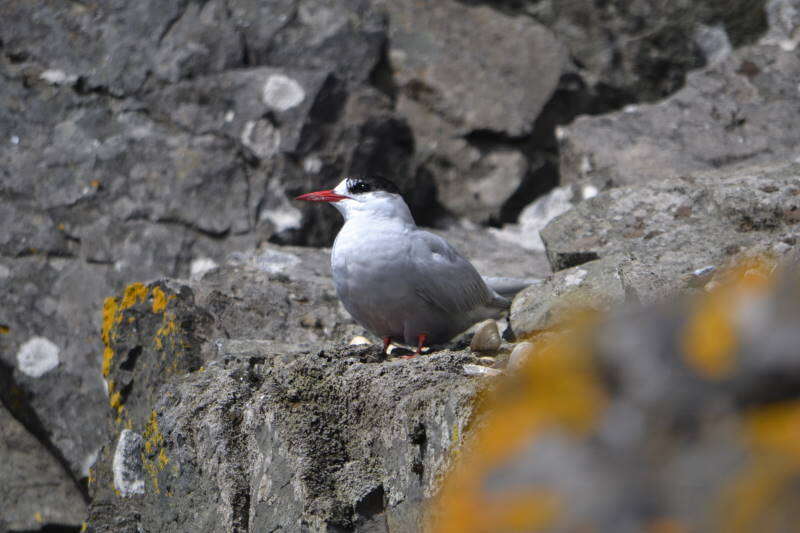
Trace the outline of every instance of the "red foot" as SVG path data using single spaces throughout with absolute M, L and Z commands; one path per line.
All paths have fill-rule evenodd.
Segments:
M 427 334 L 423 333 L 418 336 L 418 343 L 416 353 L 418 355 L 422 353 L 422 348 L 424 347 L 425 343 L 427 340 Z
M 391 337 L 384 337 L 383 340 L 383 354 L 386 355 L 388 354 L 388 349 L 392 341 Z

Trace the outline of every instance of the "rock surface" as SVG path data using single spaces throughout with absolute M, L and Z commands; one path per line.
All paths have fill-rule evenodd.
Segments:
M 622 111 L 599 117 L 582 117 L 560 130 L 561 160 L 561 176 L 564 183 L 589 182 L 601 187 L 620 186 L 685 175 L 694 171 L 713 169 L 736 163 L 752 164 L 797 158 L 798 132 L 791 125 L 797 123 L 800 98 L 796 85 L 800 72 L 800 60 L 795 51 L 783 48 L 773 41 L 739 49 L 730 56 L 688 76 L 686 86 L 668 99 L 654 104 L 631 106 Z
M 14 530 L 36 530 L 43 524 L 59 524 L 76 527 L 80 526 L 85 517 L 86 505 L 72 478 L 41 443 L 32 435 L 0 404 L 0 458 L 0 479 L 4 480 L 0 488 L 0 527 L 3 531 Z
M 276 340 L 204 339 L 210 332 L 243 335 L 249 327 L 215 299 L 199 296 L 189 286 L 160 282 L 148 286 L 131 285 L 122 296 L 106 303 L 107 376 L 111 393 L 110 439 L 92 472 L 91 531 L 225 530 L 330 529 L 414 531 L 420 526 L 423 500 L 431 495 L 470 419 L 477 383 L 464 375 L 463 364 L 476 362 L 467 352 L 445 352 L 411 361 L 381 361 L 379 347 L 327 347 L 311 341 L 303 349 L 284 333 L 305 331 L 287 323 L 275 325 Z M 311 280 L 300 284 L 274 274 L 270 280 L 257 280 L 277 302 L 285 301 L 293 311 L 266 303 L 262 324 L 272 324 L 324 303 Z M 211 273 L 203 279 L 208 295 L 218 292 L 219 280 Z M 253 283 L 234 268 L 228 272 L 236 284 Z M 229 288 L 236 305 L 247 311 L 249 302 L 238 302 L 237 291 Z M 136 489 L 136 471 L 141 473 L 143 489 Z M 269 339 L 272 333 L 260 331 L 260 339 Z

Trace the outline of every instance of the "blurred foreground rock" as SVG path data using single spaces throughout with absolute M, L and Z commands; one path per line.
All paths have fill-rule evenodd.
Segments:
M 750 260 L 716 277 L 718 285 L 707 295 L 644 308 L 635 306 L 587 327 L 567 322 L 565 333 L 543 333 L 531 339 L 532 347 L 520 370 L 503 381 L 487 404 L 486 417 L 472 441 L 468 439 L 456 470 L 447 480 L 434 514 L 439 531 L 569 531 L 636 532 L 640 531 L 789 532 L 797 530 L 800 470 L 797 447 L 800 424 L 800 364 L 796 355 L 800 336 L 800 276 L 796 259 L 783 264 L 787 270 L 776 276 L 772 259 Z

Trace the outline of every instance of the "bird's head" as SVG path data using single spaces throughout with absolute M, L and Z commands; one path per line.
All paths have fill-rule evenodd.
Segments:
M 346 220 L 357 217 L 388 218 L 400 218 L 413 221 L 408 207 L 403 199 L 397 186 L 388 179 L 378 176 L 358 178 L 345 178 L 333 189 L 313 192 L 300 195 L 295 199 L 306 201 L 330 203 L 340 211 Z

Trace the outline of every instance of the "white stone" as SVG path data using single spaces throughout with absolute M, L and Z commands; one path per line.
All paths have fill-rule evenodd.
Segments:
M 305 98 L 305 92 L 301 85 L 293 79 L 281 74 L 273 74 L 267 80 L 263 88 L 262 99 L 265 104 L 279 111 L 286 111 L 300 104 Z
M 592 198 L 597 195 L 599 191 L 595 186 L 587 184 L 583 186 L 581 191 L 582 197 L 585 200 Z
M 362 336 L 355 336 L 349 341 L 349 345 L 368 345 L 372 343 L 366 338 Z
M 274 275 L 282 273 L 300 263 L 301 259 L 294 254 L 268 249 L 255 258 L 255 266 L 261 270 Z
M 10 138 L 10 142 L 15 145 L 18 145 L 20 141 L 20 137 L 16 135 L 12 135 Z
M 466 375 L 477 376 L 496 376 L 502 373 L 500 370 L 480 365 L 470 364 L 466 364 L 462 367 Z
M 67 75 L 64 71 L 57 69 L 49 69 L 42 72 L 39 77 L 44 81 L 54 85 L 71 84 L 78 80 L 76 75 Z
M 141 457 L 143 439 L 139 434 L 125 428 L 120 434 L 112 462 L 112 467 L 114 487 L 124 498 L 138 494 L 144 494 L 145 490 L 144 477 L 144 472 Z
M 571 187 L 566 186 L 556 188 L 524 208 L 518 220 L 518 224 L 507 225 L 500 229 L 490 228 L 490 233 L 501 239 L 515 243 L 525 249 L 535 251 L 544 251 L 545 247 L 540 235 L 540 231 L 545 228 L 551 220 L 572 208 L 573 191 Z
M 224 117 L 224 121 L 228 123 L 232 122 L 235 118 L 235 114 L 233 110 L 230 110 L 225 113 Z
M 564 287 L 578 286 L 585 278 L 588 273 L 586 270 L 578 269 L 572 272 L 571 272 L 565 276 L 564 281 Z
M 43 337 L 33 337 L 21 346 L 17 354 L 17 361 L 19 370 L 30 377 L 38 378 L 58 366 L 59 362 L 59 348 L 52 342 L 48 339 Z
M 218 267 L 218 264 L 214 260 L 206 257 L 200 257 L 192 260 L 190 267 L 190 277 L 193 279 L 200 279 L 206 273 Z
M 308 173 L 315 174 L 319 173 L 322 167 L 322 161 L 319 157 L 313 156 L 309 156 L 303 160 L 303 165 L 304 171 Z

